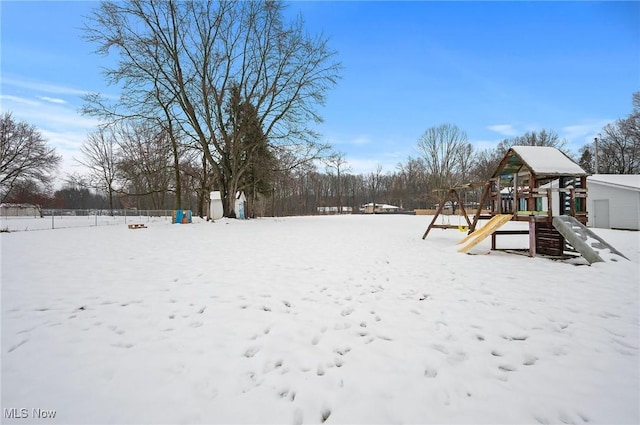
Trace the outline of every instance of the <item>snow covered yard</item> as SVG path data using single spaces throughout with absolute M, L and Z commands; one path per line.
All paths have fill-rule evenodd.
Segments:
M 640 233 L 596 229 L 597 233 L 632 260 L 588 266 L 488 251 L 488 239 L 467 255 L 457 253 L 455 243 L 465 236 L 456 230 L 433 230 L 425 241 L 421 239 L 431 217 L 401 215 L 305 217 L 172 225 L 162 221 L 150 223 L 148 229 L 130 230 L 125 225 L 9 233 L 1 233 L 2 279 L 2 409 L 5 423 L 358 423 L 550 423 L 603 424 L 640 422 L 639 283 Z M 55 411 L 55 416 L 45 421 L 33 417 L 40 411 Z

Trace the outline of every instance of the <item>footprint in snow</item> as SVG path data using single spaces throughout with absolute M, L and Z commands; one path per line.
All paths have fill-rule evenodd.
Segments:
M 14 351 L 21 346 L 28 342 L 28 339 L 24 339 L 26 340 L 23 340 L 17 344 L 9 348 L 8 353 L 10 353 Z
M 325 407 L 321 412 L 321 422 L 323 423 L 327 421 L 331 414 L 331 410 L 330 409 Z
M 424 376 L 428 377 L 429 378 L 433 378 L 437 377 L 438 373 L 436 369 L 429 368 L 424 370 Z
M 247 349 L 243 355 L 245 356 L 243 357 L 251 358 L 253 357 L 259 352 L 260 348 L 255 346 Z
M 340 348 L 334 349 L 334 353 L 335 352 L 341 356 L 343 356 L 350 352 L 351 350 L 351 348 L 350 347 L 346 347 L 344 348 Z
M 355 310 L 352 308 L 349 308 L 342 310 L 341 315 L 343 316 L 347 316 L 351 314 Z

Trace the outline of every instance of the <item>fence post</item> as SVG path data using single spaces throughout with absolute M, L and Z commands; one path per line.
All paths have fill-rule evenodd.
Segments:
M 55 211 L 52 211 L 52 216 L 51 214 L 52 220 L 52 229 L 56 228 L 54 226 L 54 221 Z

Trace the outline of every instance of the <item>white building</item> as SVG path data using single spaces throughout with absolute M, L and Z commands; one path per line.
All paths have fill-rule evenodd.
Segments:
M 400 209 L 399 207 L 391 205 L 379 203 L 367 203 L 361 207 L 361 212 L 366 214 L 377 213 L 394 213 L 399 211 Z
M 4 203 L 0 205 L 0 215 L 4 217 L 11 216 L 24 216 L 41 217 L 42 215 L 41 209 L 39 206 L 30 204 L 8 204 Z
M 640 175 L 627 175 L 595 174 L 587 178 L 588 196 L 587 201 L 588 225 L 592 227 L 617 229 L 640 230 Z

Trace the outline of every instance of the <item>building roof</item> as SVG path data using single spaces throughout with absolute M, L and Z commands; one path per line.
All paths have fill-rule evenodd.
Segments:
M 622 175 L 618 174 L 595 174 L 588 177 L 588 182 L 591 183 L 601 184 L 640 191 L 640 174 L 626 174 Z
M 385 209 L 399 209 L 399 207 L 391 205 L 378 203 L 376 203 L 375 202 L 375 207 Z M 362 206 L 363 207 L 373 207 L 374 205 L 373 203 L 368 203 Z
M 570 176 L 585 176 L 589 174 L 557 148 L 544 146 L 513 146 L 509 150 L 500 164 L 493 177 L 504 174 L 513 174 L 519 172 L 523 165 L 539 178 L 543 177 Z

